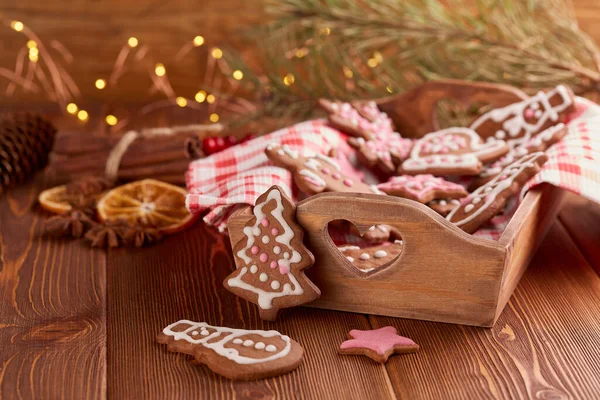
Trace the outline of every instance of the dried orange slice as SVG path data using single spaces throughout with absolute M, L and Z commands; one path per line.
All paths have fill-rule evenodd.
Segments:
M 38 200 L 41 206 L 46 210 L 55 213 L 59 214 L 67 212 L 72 208 L 70 204 L 71 197 L 67 194 L 66 185 L 62 185 L 45 190 L 38 195 Z
M 177 232 L 185 229 L 193 222 L 194 217 L 185 207 L 186 190 L 176 186 L 151 179 L 145 179 L 114 188 L 102 197 L 97 204 L 98 215 L 101 221 L 112 220 L 125 220 L 133 224 L 137 222 L 153 226 L 163 233 L 168 234 Z

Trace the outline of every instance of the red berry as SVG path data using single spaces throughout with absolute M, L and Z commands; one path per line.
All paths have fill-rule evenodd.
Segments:
M 202 149 L 203 151 L 206 155 L 210 155 L 218 151 L 217 149 L 217 145 L 215 139 L 216 138 L 211 137 L 203 139 L 202 144 Z
M 216 138 L 215 138 L 217 150 L 217 152 L 219 152 L 227 148 L 228 147 L 225 141 L 222 137 L 218 137 Z
M 225 137 L 225 141 L 228 147 L 230 147 L 237 144 L 238 143 L 237 139 L 234 136 L 230 135 Z
M 244 143 L 251 140 L 255 139 L 257 136 L 251 133 L 243 137 L 243 140 L 242 138 L 241 143 Z

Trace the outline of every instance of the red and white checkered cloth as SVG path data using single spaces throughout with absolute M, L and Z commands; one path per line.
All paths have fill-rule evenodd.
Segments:
M 246 142 L 206 158 L 194 161 L 190 164 L 186 177 L 188 193 L 185 204 L 193 214 L 209 210 L 203 219 L 207 224 L 216 226 L 221 231 L 225 231 L 228 218 L 237 206 L 245 204 L 254 205 L 256 199 L 270 187 L 276 184 L 291 192 L 292 184 L 291 174 L 287 170 L 273 166 L 264 153 L 265 147 L 271 143 L 284 144 L 326 154 L 332 149 L 336 150 L 336 159 L 341 163 L 345 174 L 355 178 L 362 178 L 368 183 L 377 183 L 372 175 L 357 168 L 355 150 L 346 144 L 346 135 L 326 125 L 326 120 L 315 120 L 301 123 Z M 526 185 L 527 190 L 542 182 L 548 182 L 600 203 L 600 106 L 584 99 L 577 98 L 577 112 L 571 118 L 569 134 L 560 142 L 547 151 L 549 159 L 540 172 Z M 512 215 L 508 212 L 495 218 L 492 223 L 475 233 L 476 236 L 497 240 Z M 512 211 L 516 209 L 517 201 L 513 207 L 507 207 Z M 299 199 L 296 192 L 292 198 Z

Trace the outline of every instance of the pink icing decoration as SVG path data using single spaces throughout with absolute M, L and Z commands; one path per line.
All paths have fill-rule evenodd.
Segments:
M 350 187 L 351 186 L 353 185 L 353 181 L 349 179 L 344 179 L 343 184 Z
M 274 236 L 276 236 L 279 232 L 277 228 L 273 228 L 271 231 L 271 234 Z
M 331 171 L 327 168 L 323 168 L 322 167 L 321 172 L 324 174 L 328 175 L 330 172 Z
M 341 178 L 340 174 L 336 173 L 332 174 L 332 177 L 335 179 L 339 179 Z
M 255 255 L 257 254 L 259 250 L 258 246 L 252 246 L 251 248 L 251 252 L 254 256 Z
M 534 116 L 534 110 L 530 109 L 532 108 L 527 108 L 524 113 L 524 116 L 529 119 L 533 118 Z
M 262 220 L 261 223 L 262 226 L 267 227 L 269 224 L 269 222 L 266 218 Z
M 270 264 L 270 267 L 273 269 L 278 267 L 278 263 L 276 261 L 272 261 Z
M 261 253 L 259 257 L 260 261 L 263 262 L 267 262 L 268 258 L 267 254 L 265 253 Z
M 396 329 L 392 325 L 374 330 L 351 330 L 349 335 L 354 338 L 345 341 L 340 345 L 340 349 L 364 348 L 372 350 L 382 355 L 395 346 L 408 346 L 415 345 L 415 342 L 408 338 L 398 335 Z
M 289 267 L 285 265 L 281 264 L 280 266 L 279 264 L 279 272 L 282 274 L 288 274 L 289 272 Z

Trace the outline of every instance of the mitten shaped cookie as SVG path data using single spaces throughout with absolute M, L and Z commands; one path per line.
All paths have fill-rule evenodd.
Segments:
M 268 158 L 276 165 L 280 167 L 285 168 L 293 174 L 294 181 L 301 190 L 311 195 L 326 191 L 361 193 L 369 193 L 382 194 L 374 185 L 368 185 L 364 183 L 353 179 L 343 174 L 340 165 L 333 159 L 321 154 L 317 154 L 309 156 L 303 155 L 298 151 L 290 148 L 289 146 L 269 145 L 265 151 Z
M 521 189 L 529 179 L 539 172 L 541 167 L 547 160 L 546 154 L 540 152 L 526 155 L 504 168 L 500 174 L 470 194 L 453 210 L 445 218 L 468 233 L 472 233 L 503 210 L 509 198 L 519 193 Z
M 445 175 L 477 175 L 481 170 L 483 164 L 495 161 L 509 152 L 509 146 L 502 140 L 493 139 L 484 143 L 474 130 L 467 128 L 449 128 L 439 131 L 430 133 L 415 142 L 408 159 L 403 162 L 398 171 L 401 174 L 408 174 L 413 175 L 422 174 Z
M 258 305 L 260 317 L 267 320 L 275 320 L 280 309 L 297 306 L 314 300 L 320 296 L 320 291 L 305 275 L 303 271 L 314 263 L 314 255 L 303 245 L 303 230 L 295 221 L 295 205 L 278 186 L 274 186 L 258 198 L 253 211 L 254 217 L 243 228 L 244 238 L 234 246 L 233 251 L 237 269 L 225 279 L 224 286 L 238 296 Z
M 157 337 L 157 341 L 162 344 L 167 344 L 169 351 L 193 355 L 198 362 L 205 364 L 215 373 L 234 380 L 249 380 L 260 379 L 280 375 L 291 371 L 297 368 L 301 362 L 303 355 L 303 349 L 299 344 L 287 336 L 273 330 L 268 331 L 235 329 L 225 327 L 211 326 L 204 322 L 199 323 L 187 320 L 181 320 L 166 327 Z
M 480 117 L 470 126 L 483 138 L 494 138 L 504 140 L 513 148 L 520 144 L 524 143 L 537 134 L 554 125 L 566 121 L 567 116 L 575 110 L 574 94 L 568 87 L 561 85 L 546 93 L 540 92 L 526 100 L 503 107 L 491 110 Z

